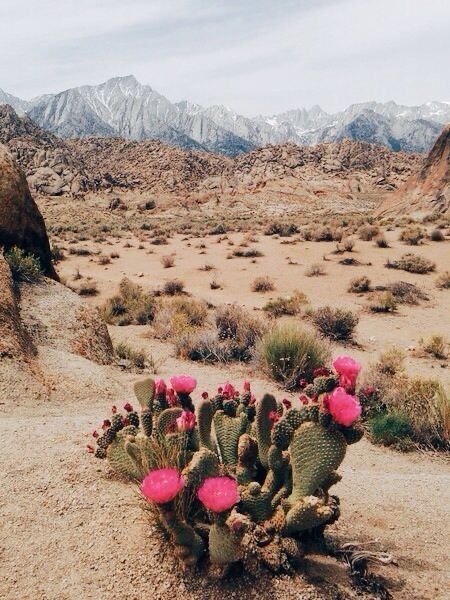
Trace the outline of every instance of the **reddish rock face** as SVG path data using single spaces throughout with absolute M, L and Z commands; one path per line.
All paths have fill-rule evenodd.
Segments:
M 0 245 L 7 249 L 16 246 L 39 258 L 44 274 L 58 281 L 58 276 L 52 264 L 50 248 L 44 220 L 30 193 L 25 176 L 4 145 L 0 145 Z

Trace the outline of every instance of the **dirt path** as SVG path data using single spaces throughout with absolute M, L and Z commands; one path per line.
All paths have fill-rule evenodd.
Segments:
M 1 553 L 0 572 L 0 597 L 6 600 L 66 600 L 165 599 L 176 596 L 192 600 L 217 600 L 222 597 L 297 600 L 368 598 L 374 597 L 352 591 L 344 564 L 315 555 L 306 560 L 304 576 L 274 578 L 264 577 L 255 582 L 239 579 L 231 583 L 211 584 L 203 579 L 180 574 L 176 564 L 142 511 L 133 486 L 116 480 L 108 471 L 104 463 L 96 462 L 84 450 L 88 434 L 105 414 L 111 400 L 94 395 L 91 399 L 68 398 L 66 403 L 16 407 L 5 404 L 0 419 L 0 470 L 3 474 L 0 490 Z M 342 517 L 332 530 L 341 540 L 366 542 L 377 539 L 378 547 L 394 553 L 399 564 L 380 569 L 395 599 L 444 600 L 448 588 L 446 554 L 450 499 L 450 473 L 444 461 L 418 455 L 402 455 L 374 447 L 364 441 L 350 449 L 342 470 L 344 476 L 336 491 L 341 497 Z M 225 370 L 194 365 L 190 371 L 199 378 L 201 388 L 211 389 L 226 378 Z M 132 376 L 110 371 L 120 383 L 117 402 L 130 398 Z M 161 370 L 163 376 L 180 370 L 182 364 L 169 357 Z M 255 381 L 255 391 L 270 387 L 264 381 Z M 240 381 L 240 372 L 236 369 L 230 375 Z

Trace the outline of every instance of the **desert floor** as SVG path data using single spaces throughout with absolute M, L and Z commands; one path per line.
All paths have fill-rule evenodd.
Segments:
M 383 593 L 353 588 L 345 564 L 315 552 L 307 557 L 304 571 L 292 578 L 264 576 L 256 581 L 240 577 L 227 582 L 211 583 L 201 577 L 182 574 L 140 506 L 136 488 L 115 478 L 105 465 L 84 451 L 92 430 L 99 425 L 112 403 L 132 401 L 132 383 L 140 376 L 111 367 L 100 367 L 79 359 L 85 383 L 79 389 L 60 364 L 54 381 L 55 402 L 36 404 L 3 402 L 0 423 L 0 471 L 5 474 L 0 487 L 1 542 L 0 597 L 10 600 L 67 600 L 166 599 L 174 596 L 191 600 L 217 600 L 224 597 L 295 600 L 387 598 Z M 219 243 L 217 235 L 201 238 L 174 236 L 162 247 L 131 235 L 102 242 L 76 241 L 73 246 L 94 249 L 104 256 L 116 251 L 121 256 L 106 265 L 99 264 L 98 257 L 69 255 L 57 268 L 70 285 L 76 270 L 98 282 L 99 295 L 85 300 L 98 305 L 114 293 L 123 275 L 152 290 L 171 278 L 183 279 L 188 293 L 216 305 L 232 301 L 258 311 L 271 297 L 288 295 L 297 289 L 306 293 L 313 308 L 327 304 L 355 309 L 360 317 L 354 347 L 334 346 L 333 355 L 347 351 L 367 365 L 386 347 L 394 344 L 410 350 L 406 364 L 411 372 L 450 381 L 447 365 L 434 359 L 415 357 L 410 349 L 417 348 L 420 338 L 439 333 L 449 336 L 450 292 L 436 289 L 435 277 L 449 267 L 447 242 L 425 244 L 414 249 L 398 241 L 398 229 L 386 233 L 392 247 L 384 250 L 359 240 L 350 256 L 365 264 L 350 267 L 337 264 L 343 255 L 334 255 L 335 242 L 296 242 L 257 234 L 258 241 L 247 242 L 264 254 L 254 262 L 247 258 L 226 258 L 246 236 L 235 232 Z M 443 456 L 427 453 L 404 454 L 374 446 L 365 440 L 350 448 L 341 470 L 343 478 L 335 490 L 341 499 L 342 517 L 329 531 L 342 543 L 355 541 L 366 547 L 393 553 L 397 564 L 371 567 L 396 600 L 445 600 L 449 590 L 447 549 L 450 499 L 450 472 Z M 250 376 L 255 394 L 267 391 L 285 395 L 251 366 L 208 366 L 174 359 L 172 346 L 145 336 L 148 326 L 109 327 L 112 338 L 149 351 L 160 363 L 158 377 L 186 371 L 198 378 L 197 400 L 204 389 L 211 391 L 226 380 L 239 383 Z M 418 284 L 431 298 L 417 306 L 400 305 L 397 315 L 377 315 L 366 312 L 367 296 L 347 293 L 348 280 L 365 273 L 375 285 L 401 280 Z M 384 262 L 411 251 L 433 259 L 437 265 L 436 274 L 418 275 L 385 269 Z M 251 283 L 257 275 L 268 275 L 275 281 L 276 291 L 263 294 L 251 292 Z M 305 268 L 319 261 L 327 271 L 322 277 L 305 277 Z M 161 256 L 175 254 L 175 267 L 163 269 Z M 210 290 L 211 279 L 215 278 L 223 289 Z M 96 383 L 107 378 L 109 384 L 104 390 Z M 199 270 L 208 263 L 214 270 Z

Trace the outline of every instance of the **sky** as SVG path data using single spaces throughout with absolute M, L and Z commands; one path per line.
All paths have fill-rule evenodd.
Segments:
M 328 112 L 340 110 L 352 103 L 370 100 L 389 101 L 413 105 L 433 100 L 450 101 L 450 2 L 446 0 L 91 0 L 0 0 L 0 89 L 25 99 L 48 93 L 54 93 L 79 85 L 100 83 L 111 77 L 132 74 L 142 83 L 148 84 L 174 102 L 185 99 L 204 105 L 223 104 L 247 116 L 278 113 L 288 109 L 318 104 Z

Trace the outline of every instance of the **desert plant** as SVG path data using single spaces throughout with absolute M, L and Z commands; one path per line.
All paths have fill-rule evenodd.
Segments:
M 352 339 L 354 331 L 359 319 L 352 311 L 325 306 L 314 311 L 312 317 L 314 324 L 323 335 L 332 339 L 341 341 Z
M 251 288 L 253 292 L 267 292 L 275 290 L 275 285 L 272 279 L 267 276 L 260 276 L 256 277 L 252 284 Z
M 294 290 L 293 294 L 288 297 L 280 297 L 274 300 L 267 302 L 263 308 L 271 317 L 276 318 L 286 315 L 293 316 L 299 314 L 304 307 L 309 301 L 307 297 L 304 293 L 297 290 Z
M 403 304 L 417 305 L 420 300 L 428 300 L 428 296 L 416 285 L 408 282 L 399 281 L 388 284 L 385 288 L 392 294 L 396 301 Z
M 157 302 L 155 298 L 152 294 L 144 292 L 141 286 L 137 285 L 127 278 L 123 278 L 120 283 L 118 293 L 107 300 L 102 307 L 101 312 L 106 322 L 110 324 L 121 325 L 128 325 L 132 324 L 143 325 L 150 323 L 153 319 L 155 314 Z
M 90 279 L 82 280 L 78 285 L 71 288 L 74 291 L 81 296 L 94 296 L 99 293 L 97 285 L 97 282 Z
M 411 253 L 403 254 L 400 259 L 396 261 L 392 261 L 388 260 L 385 265 L 388 268 L 404 270 L 408 272 L 420 274 L 424 274 L 435 270 L 435 263 L 427 258 Z
M 42 278 L 43 274 L 40 262 L 38 258 L 32 255 L 26 253 L 20 248 L 14 247 L 4 252 L 4 257 L 10 269 L 13 280 L 16 283 L 36 283 Z
M 371 225 L 367 224 L 369 225 L 364 225 L 359 228 L 358 233 L 360 239 L 364 241 L 370 241 L 376 236 L 379 234 L 379 229 L 377 226 Z
M 446 359 L 448 355 L 448 345 L 446 340 L 444 336 L 436 334 L 431 336 L 428 340 L 422 340 L 421 345 L 425 353 L 429 354 L 437 359 Z
M 183 375 L 170 378 L 171 389 L 164 381 L 147 379 L 137 382 L 134 387 L 141 410 L 139 414 L 130 403 L 124 404 L 124 415 L 114 406 L 110 418 L 103 420 L 101 432 L 93 431 L 96 447 L 88 444 L 88 450 L 100 459 L 106 459 L 112 469 L 122 476 L 141 483 L 141 492 L 185 567 L 194 567 L 208 552 L 208 563 L 216 575 L 223 575 L 233 563 L 239 562 L 254 575 L 260 574 L 261 566 L 276 572 L 290 572 L 303 556 L 303 536 L 305 532 L 320 538 L 326 525 L 339 518 L 339 500 L 328 493 L 330 488 L 341 479 L 336 470 L 344 459 L 347 445 L 357 442 L 363 434 L 357 422 L 361 409 L 356 399 L 337 386 L 337 375 L 328 377 L 328 393 L 316 394 L 314 398 L 304 395 L 304 403 L 298 408 L 288 408 L 267 393 L 258 401 L 251 393 L 249 381 L 240 393 L 228 381 L 211 400 L 205 392 L 195 414 L 192 395 L 197 383 L 193 377 Z
M 388 242 L 384 235 L 382 233 L 375 238 L 375 243 L 377 247 L 382 248 L 388 248 L 390 247 Z
M 165 282 L 163 286 L 162 290 L 165 295 L 172 296 L 179 295 L 184 293 L 184 282 L 178 279 L 173 279 Z
M 436 286 L 437 287 L 441 289 L 450 289 L 450 271 L 446 271 L 439 275 L 435 282 Z
M 362 293 L 370 291 L 371 287 L 370 279 L 366 276 L 363 276 L 352 279 L 349 284 L 348 291 L 351 293 Z
M 445 236 L 441 229 L 435 229 L 431 231 L 430 236 L 429 236 L 432 241 L 438 242 L 445 241 Z
M 164 268 L 172 268 L 175 264 L 175 256 L 173 255 L 163 255 L 160 260 Z
M 395 297 L 391 292 L 387 291 L 376 295 L 371 301 L 369 305 L 370 311 L 376 313 L 391 313 L 397 311 L 397 302 Z
M 145 351 L 141 349 L 139 350 L 134 349 L 129 345 L 123 342 L 121 342 L 114 347 L 115 354 L 119 359 L 127 361 L 133 366 L 138 369 L 144 369 L 146 364 L 147 359 L 147 355 Z
M 391 413 L 381 413 L 372 418 L 368 422 L 368 426 L 371 438 L 376 443 L 388 446 L 395 446 L 400 449 L 411 447 L 412 443 L 411 437 L 412 433 L 412 428 L 410 422 L 406 413 L 396 411 Z
M 233 257 L 255 258 L 264 256 L 262 252 L 255 248 L 251 248 L 247 250 L 245 250 L 241 248 L 236 248 L 232 253 Z
M 51 255 L 52 261 L 56 264 L 62 261 L 66 258 L 64 251 L 64 249 L 59 246 L 55 244 L 53 244 L 51 250 Z
M 406 243 L 410 245 L 419 245 L 425 237 L 426 233 L 422 228 L 418 227 L 409 227 L 402 231 L 399 237 L 400 241 L 404 241 Z
M 153 322 L 153 329 L 156 336 L 162 339 L 176 338 L 204 325 L 208 315 L 207 307 L 205 302 L 183 297 L 174 297 L 169 300 L 159 304 Z
M 308 277 L 321 276 L 326 274 L 326 272 L 323 266 L 319 263 L 312 263 L 305 271 L 305 275 Z
M 326 343 L 310 332 L 297 326 L 287 325 L 280 325 L 272 328 L 261 340 L 257 347 L 256 354 L 257 360 L 265 372 L 276 381 L 280 382 L 288 389 L 296 388 L 302 378 L 310 380 L 315 370 L 328 362 L 329 358 L 329 349 Z

